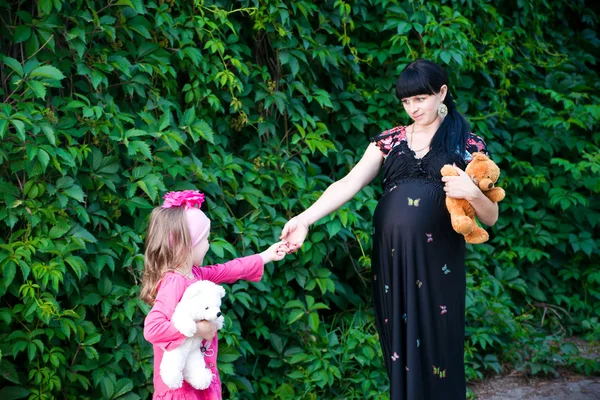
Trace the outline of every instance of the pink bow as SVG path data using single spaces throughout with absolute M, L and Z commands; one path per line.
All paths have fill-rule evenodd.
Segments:
M 164 200 L 162 208 L 169 208 L 174 207 L 185 206 L 188 208 L 200 208 L 205 199 L 204 194 L 197 190 L 183 190 L 185 191 L 170 192 L 166 193 L 163 198 Z

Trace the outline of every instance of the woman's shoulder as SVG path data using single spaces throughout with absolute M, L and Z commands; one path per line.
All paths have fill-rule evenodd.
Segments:
M 385 130 L 377 135 L 371 138 L 371 141 L 374 142 L 381 141 L 379 140 L 390 138 L 405 138 L 406 134 L 406 126 L 397 126 L 390 129 Z
M 474 133 L 470 132 L 467 138 L 466 145 L 468 151 L 471 152 L 478 152 L 476 151 L 488 153 L 487 152 L 487 145 L 484 139 Z
M 406 140 L 406 126 L 398 126 L 384 131 L 372 138 L 371 137 L 371 142 L 375 142 L 385 156 L 386 156 L 395 145 L 399 144 L 402 140 Z

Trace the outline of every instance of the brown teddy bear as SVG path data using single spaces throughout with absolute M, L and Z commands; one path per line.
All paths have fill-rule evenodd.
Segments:
M 467 200 L 463 199 L 457 199 L 446 197 L 446 205 L 451 217 L 451 222 L 455 231 L 464 235 L 467 243 L 478 244 L 486 242 L 489 238 L 488 233 L 478 225 L 475 219 L 475 210 Z M 496 164 L 486 155 L 479 152 L 474 152 L 472 161 L 466 167 L 465 172 L 472 178 L 474 182 L 492 202 L 498 202 L 504 199 L 505 195 L 504 189 L 494 186 L 498 179 L 500 174 L 500 170 Z M 453 166 L 449 165 L 445 165 L 441 170 L 442 176 L 458 176 L 459 174 Z

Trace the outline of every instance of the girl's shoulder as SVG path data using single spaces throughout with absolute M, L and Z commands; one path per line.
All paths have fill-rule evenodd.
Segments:
M 160 281 L 158 287 L 159 290 L 161 287 L 182 286 L 184 287 L 187 286 L 187 281 L 190 281 L 190 279 L 174 271 L 167 271 L 164 275 Z

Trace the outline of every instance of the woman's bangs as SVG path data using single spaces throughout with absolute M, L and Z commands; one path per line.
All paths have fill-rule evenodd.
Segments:
M 401 99 L 426 94 L 429 95 L 435 93 L 429 83 L 425 73 L 416 69 L 410 68 L 401 73 L 396 85 L 396 92 L 398 99 Z

